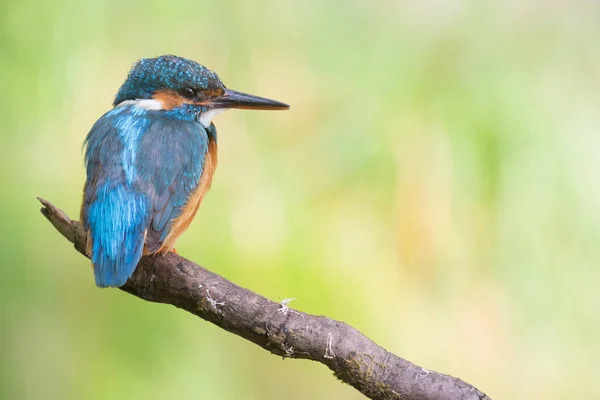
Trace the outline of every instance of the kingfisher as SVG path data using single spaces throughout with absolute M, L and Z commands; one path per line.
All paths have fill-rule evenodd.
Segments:
M 86 175 L 80 218 L 88 236 L 86 250 L 93 264 L 95 282 L 98 287 L 121 287 L 131 277 L 142 255 L 173 251 L 177 238 L 188 228 L 211 184 L 217 163 L 217 132 L 212 120 L 214 116 L 228 109 L 286 110 L 289 106 L 281 102 L 228 89 L 214 72 L 194 61 L 172 55 L 165 55 L 154 58 L 142 59 L 135 63 L 115 97 L 112 109 L 106 113 L 93 125 L 84 142 Z

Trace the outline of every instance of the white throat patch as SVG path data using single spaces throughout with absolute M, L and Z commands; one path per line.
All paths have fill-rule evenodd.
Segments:
M 218 114 L 227 110 L 228 109 L 212 109 L 208 111 L 200 114 L 199 122 L 206 128 L 208 128 L 209 127 L 211 123 L 213 118 Z

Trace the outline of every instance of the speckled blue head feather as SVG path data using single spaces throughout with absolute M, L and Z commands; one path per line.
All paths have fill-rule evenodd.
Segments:
M 165 55 L 154 58 L 140 59 L 131 69 L 127 78 L 119 90 L 114 101 L 115 106 L 126 100 L 145 99 L 150 99 L 156 90 L 180 90 L 186 87 L 191 87 L 201 90 L 223 86 L 217 74 L 194 61 L 172 55 Z

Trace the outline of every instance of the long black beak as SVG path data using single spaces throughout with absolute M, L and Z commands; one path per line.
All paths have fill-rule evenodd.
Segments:
M 268 110 L 286 110 L 290 108 L 290 106 L 284 103 L 269 99 L 244 93 L 228 89 L 225 89 L 223 95 L 211 99 L 207 101 L 209 106 L 214 109 L 234 108 L 243 109 Z

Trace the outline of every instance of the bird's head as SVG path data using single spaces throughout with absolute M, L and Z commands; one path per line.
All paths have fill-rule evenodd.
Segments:
M 180 109 L 191 110 L 199 121 L 207 128 L 210 124 L 213 116 L 227 109 L 234 108 L 268 110 L 282 110 L 289 109 L 288 105 L 280 102 L 227 89 L 216 74 L 212 71 L 194 61 L 171 55 L 166 55 L 154 58 L 142 59 L 132 67 L 126 80 L 121 87 L 115 98 L 114 105 L 129 104 L 135 104 L 140 107 L 152 110 L 175 110 Z

